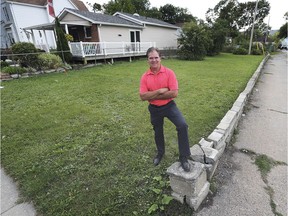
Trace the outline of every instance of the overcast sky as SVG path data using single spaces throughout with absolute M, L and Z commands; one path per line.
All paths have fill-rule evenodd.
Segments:
M 204 20 L 205 20 L 205 13 L 207 12 L 208 8 L 214 8 L 215 6 L 220 0 L 150 0 L 151 7 L 155 7 L 160 8 L 158 7 L 163 6 L 166 4 L 171 4 L 175 6 L 183 8 L 187 8 L 192 15 Z M 267 0 L 270 4 L 271 9 L 270 10 L 270 15 L 265 20 L 265 21 L 267 25 L 269 20 L 269 26 L 271 26 L 273 31 L 274 30 L 278 30 L 281 26 L 285 24 L 284 14 L 288 11 L 288 7 L 287 0 Z M 107 3 L 110 1 L 108 0 L 81 0 L 84 2 L 97 3 L 102 5 L 103 3 Z M 237 0 L 240 2 L 246 2 L 248 1 L 242 0 Z

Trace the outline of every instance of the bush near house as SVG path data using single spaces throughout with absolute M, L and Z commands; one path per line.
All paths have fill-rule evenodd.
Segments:
M 63 65 L 63 63 L 60 57 L 57 55 L 52 54 L 48 53 L 43 53 L 38 56 L 39 66 L 42 69 L 55 69 Z
M 12 66 L 7 66 L 9 67 L 5 67 L 2 69 L 0 70 L 4 73 L 13 74 L 22 74 L 27 72 L 27 69 L 23 68 L 24 67 Z
M 18 54 L 20 55 L 16 55 L 16 60 L 18 60 L 21 66 L 24 67 L 28 67 L 37 68 L 38 64 L 38 59 L 37 54 L 38 50 L 37 49 L 33 43 L 24 42 L 20 42 L 15 44 L 12 46 L 12 53 L 14 54 Z

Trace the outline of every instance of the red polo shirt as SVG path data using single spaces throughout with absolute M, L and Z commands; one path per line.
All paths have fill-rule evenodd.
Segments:
M 153 91 L 162 88 L 167 88 L 170 90 L 178 90 L 178 82 L 175 74 L 172 70 L 161 65 L 161 68 L 155 75 L 150 69 L 143 74 L 140 81 L 140 93 L 144 93 L 148 91 Z M 149 102 L 154 105 L 161 106 L 162 106 L 174 99 L 172 98 L 168 99 L 158 100 L 150 100 Z

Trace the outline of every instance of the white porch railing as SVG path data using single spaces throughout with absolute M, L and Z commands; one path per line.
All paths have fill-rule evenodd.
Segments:
M 153 46 L 155 47 L 155 42 L 71 42 L 69 43 L 71 52 L 73 56 L 82 57 L 100 56 L 117 55 L 117 54 L 122 55 L 142 54 L 146 54 L 147 49 Z

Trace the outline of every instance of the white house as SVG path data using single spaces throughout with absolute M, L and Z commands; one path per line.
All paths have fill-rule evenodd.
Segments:
M 52 30 L 46 34 L 44 34 L 43 30 L 33 30 L 33 36 L 31 31 L 26 31 L 25 28 L 29 26 L 38 25 L 45 23 L 53 23 L 54 17 L 49 14 L 49 7 L 48 2 L 52 2 L 52 0 L 1 0 L 1 35 L 0 33 L 1 41 L 1 48 L 8 48 L 13 44 L 17 42 L 27 42 L 32 41 L 32 36 L 36 47 L 41 48 L 46 50 L 50 48 L 55 48 L 55 38 Z M 88 11 L 87 7 L 85 6 L 83 2 L 76 0 L 53 0 L 53 7 L 55 15 L 59 14 L 64 8 L 69 8 Z M 50 47 L 47 47 L 46 42 L 47 40 Z

